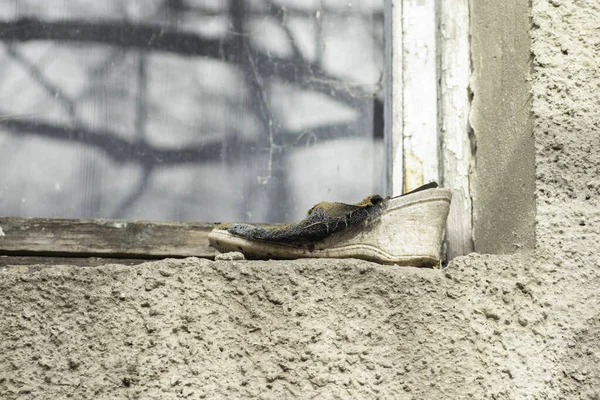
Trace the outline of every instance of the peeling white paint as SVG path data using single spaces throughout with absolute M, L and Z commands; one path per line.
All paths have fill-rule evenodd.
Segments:
M 404 192 L 411 190 L 427 182 L 440 180 L 439 159 L 440 150 L 438 120 L 438 59 L 437 26 L 438 16 L 436 10 L 436 0 L 404 0 L 402 12 L 403 76 L 403 170 L 404 177 L 403 188 Z
M 440 176 L 442 185 L 453 190 L 453 198 L 447 225 L 447 256 L 449 259 L 473 252 L 472 227 L 472 205 L 470 191 L 470 172 L 472 159 L 470 138 L 468 134 L 470 105 L 468 88 L 471 72 L 470 64 L 469 21 L 469 0 L 457 0 L 452 2 L 441 2 L 439 11 L 440 24 L 439 41 L 440 67 L 440 128 L 443 133 L 443 144 L 441 150 Z
M 437 181 L 443 186 L 453 190 L 454 195 L 447 232 L 448 254 L 449 258 L 472 252 L 472 224 L 470 190 L 471 144 L 469 140 L 469 103 L 470 53 L 469 30 L 469 0 L 459 0 L 448 2 L 432 0 L 388 0 L 388 11 L 391 15 L 391 36 L 392 40 L 390 52 L 391 88 L 388 100 L 391 104 L 391 109 L 388 113 L 392 121 L 390 146 L 391 172 L 388 176 L 388 193 L 398 195 L 430 181 Z
M 0 228 L 0 237 L 2 237 L 6 236 L 1 227 Z

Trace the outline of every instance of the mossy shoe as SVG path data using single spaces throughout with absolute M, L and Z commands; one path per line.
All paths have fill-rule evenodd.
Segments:
M 291 224 L 254 225 L 243 223 L 227 223 L 216 226 L 209 235 L 209 243 L 221 252 L 240 251 L 249 259 L 341 258 L 357 258 L 387 264 L 418 266 L 437 266 L 440 262 L 440 250 L 452 195 L 450 190 L 437 188 L 437 184 L 430 183 L 401 196 L 390 198 L 373 195 L 356 204 L 322 202 L 310 209 L 306 218 L 299 222 Z

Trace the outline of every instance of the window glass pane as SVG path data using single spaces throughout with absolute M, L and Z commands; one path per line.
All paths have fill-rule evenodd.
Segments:
M 0 215 L 33 217 L 104 218 L 197 221 L 289 221 L 301 218 L 308 208 L 322 199 L 353 202 L 382 189 L 383 177 L 383 0 L 340 1 L 334 0 L 18 0 L 0 2 Z

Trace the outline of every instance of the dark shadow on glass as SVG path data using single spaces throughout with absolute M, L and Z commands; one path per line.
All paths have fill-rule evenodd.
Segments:
M 383 0 L 362 1 L 357 4 L 321 1 L 310 7 L 304 1 L 184 1 L 142 2 L 138 1 L 80 2 L 62 6 L 58 19 L 55 1 L 45 3 L 23 0 L 0 11 L 0 215 L 78 218 L 119 218 L 196 221 L 284 222 L 301 219 L 308 208 L 321 200 L 354 202 L 372 193 L 381 192 L 383 179 Z

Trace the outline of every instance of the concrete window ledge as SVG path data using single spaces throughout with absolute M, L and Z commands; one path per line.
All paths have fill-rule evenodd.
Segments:
M 107 265 L 85 268 L 70 266 L 17 266 L 0 269 L 0 399 L 67 398 L 89 399 L 264 398 L 379 398 L 384 399 L 537 398 L 598 398 L 600 394 L 600 355 L 598 307 L 589 303 L 599 291 L 600 267 L 565 270 L 554 261 L 531 255 L 497 256 L 475 254 L 455 259 L 446 270 L 389 267 L 356 260 L 247 261 L 211 261 L 195 258 L 150 262 L 135 266 Z M 579 292 L 568 289 L 580 278 L 589 281 Z

